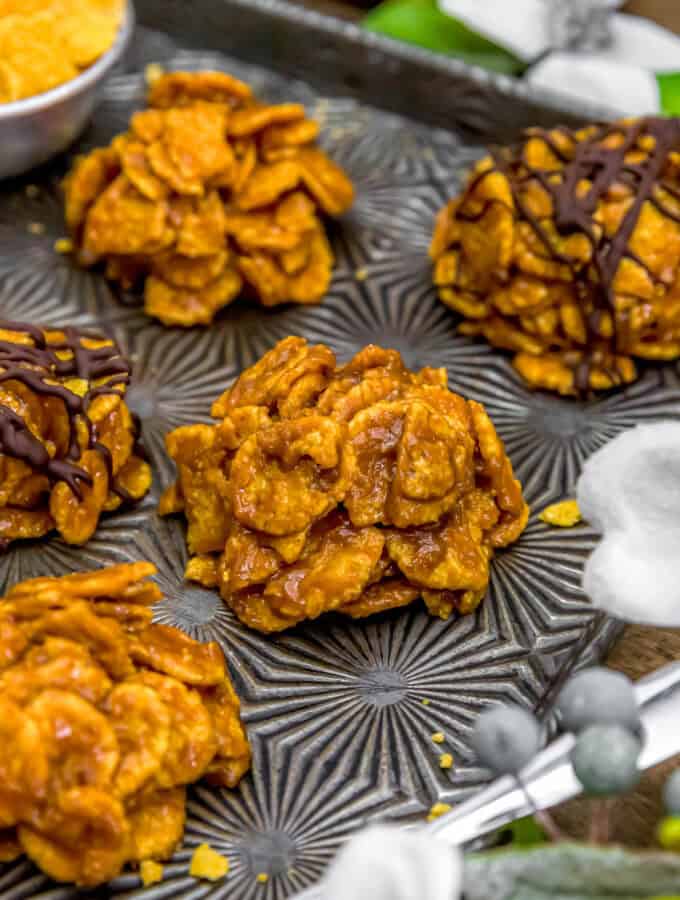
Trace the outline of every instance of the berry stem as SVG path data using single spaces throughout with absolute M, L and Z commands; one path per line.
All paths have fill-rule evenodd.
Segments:
M 563 834 L 548 811 L 539 809 L 533 800 L 526 786 L 519 776 L 517 781 L 532 811 L 533 816 L 543 829 L 551 841 L 555 843 L 560 842 L 563 838 Z
M 536 809 L 534 816 L 537 821 L 541 826 L 548 836 L 550 840 L 554 843 L 560 842 L 564 836 L 552 817 L 548 811 Z
M 611 798 L 596 799 L 592 804 L 591 821 L 589 840 L 590 843 L 603 845 L 608 843 L 610 832 L 610 815 L 613 803 Z

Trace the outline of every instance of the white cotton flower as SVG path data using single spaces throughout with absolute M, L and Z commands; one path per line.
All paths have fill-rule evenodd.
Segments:
M 397 826 L 370 826 L 349 840 L 332 863 L 321 885 L 322 900 L 458 900 L 462 892 L 463 869 L 462 852 L 434 838 L 422 829 L 403 830 Z
M 621 434 L 592 456 L 585 465 L 577 486 L 577 499 L 583 517 L 604 536 L 585 565 L 582 587 L 595 606 L 624 621 L 667 627 L 680 627 L 680 423 L 660 423 L 636 427 Z
M 658 84 L 653 74 L 637 66 L 618 60 L 605 58 L 599 53 L 552 52 L 528 72 L 527 81 L 535 87 L 578 102 L 595 103 L 621 116 L 643 116 L 658 113 L 660 101 Z M 680 52 L 677 63 L 680 67 Z

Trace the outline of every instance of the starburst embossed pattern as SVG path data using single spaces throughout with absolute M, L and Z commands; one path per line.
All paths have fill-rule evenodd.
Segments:
M 208 329 L 165 329 L 144 316 L 132 297 L 117 298 L 98 272 L 82 272 L 53 250 L 54 239 L 63 236 L 58 181 L 69 163 L 65 158 L 39 174 L 0 186 L 0 315 L 35 322 L 97 324 L 114 334 L 131 358 L 134 374 L 128 403 L 143 419 L 143 435 L 156 475 L 154 490 L 140 507 L 104 517 L 95 538 L 84 548 L 72 548 L 55 539 L 14 548 L 0 560 L 3 585 L 31 576 L 144 558 L 154 561 L 166 599 L 157 610 L 157 620 L 178 626 L 199 639 L 217 639 L 227 652 L 254 750 L 254 770 L 236 792 L 197 788 L 191 798 L 185 843 L 165 870 L 165 882 L 143 891 L 135 873 L 114 881 L 109 895 L 283 900 L 316 880 L 341 840 L 365 823 L 378 819 L 420 821 L 433 801 L 457 802 L 485 779 L 469 751 L 469 732 L 482 706 L 506 700 L 539 706 L 562 665 L 578 650 L 593 659 L 607 647 L 617 628 L 595 619 L 579 588 L 582 565 L 595 537 L 585 524 L 567 531 L 549 528 L 536 517 L 543 507 L 570 492 L 585 457 L 613 435 L 639 422 L 679 415 L 680 369 L 650 366 L 630 389 L 584 403 L 528 392 L 501 352 L 456 334 L 456 317 L 435 298 L 426 251 L 434 215 L 480 150 L 455 137 L 347 100 L 318 98 L 307 86 L 216 55 L 177 50 L 167 37 L 142 34 L 133 51 L 135 73 L 114 77 L 80 149 L 109 140 L 144 100 L 143 66 L 153 60 L 175 68 L 224 68 L 244 77 L 271 101 L 298 100 L 322 120 L 325 149 L 346 167 L 358 187 L 357 207 L 332 232 L 338 260 L 330 294 L 320 307 L 263 309 L 238 300 Z M 333 615 L 272 638 L 246 631 L 215 593 L 183 582 L 186 550 L 182 523 L 155 515 L 158 492 L 173 476 L 163 449 L 164 434 L 178 425 L 208 420 L 211 401 L 245 368 L 289 333 L 328 343 L 344 361 L 370 341 L 398 349 L 410 367 L 446 366 L 452 388 L 485 403 L 505 441 L 534 512 L 521 541 L 494 559 L 489 594 L 475 616 L 442 623 L 415 606 L 356 623 Z M 25 861 L 0 869 L 0 900 L 82 896 L 71 888 L 56 888 Z M 232 867 L 226 883 L 197 883 L 187 875 L 192 848 L 204 840 L 228 856 Z M 452 752 L 456 765 L 445 772 L 439 765 L 440 752 Z M 441 746 L 430 739 L 440 730 L 446 738 Z

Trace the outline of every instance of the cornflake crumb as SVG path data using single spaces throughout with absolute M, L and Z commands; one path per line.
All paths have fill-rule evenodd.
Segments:
M 139 871 L 142 882 L 145 887 L 162 881 L 163 877 L 163 866 L 159 863 L 152 860 L 145 860 L 140 863 Z
M 364 281 L 368 278 L 368 273 L 367 269 L 362 267 L 355 271 L 355 277 L 357 281 Z
M 430 705 L 430 700 L 426 698 L 422 698 L 421 701 L 422 705 L 426 706 Z
M 581 521 L 581 515 L 576 499 L 569 499 L 548 506 L 539 515 L 540 520 L 554 526 L 563 527 L 573 527 Z
M 197 847 L 192 856 L 189 873 L 192 877 L 205 879 L 215 881 L 225 876 L 229 870 L 229 861 L 223 856 L 213 849 L 208 844 L 204 843 Z
M 145 69 L 145 78 L 147 85 L 151 86 L 163 76 L 164 70 L 162 66 L 158 63 L 149 63 Z
M 34 184 L 28 184 L 25 188 L 25 193 L 28 198 L 33 199 L 37 198 L 39 196 L 40 190 L 38 186 Z
M 28 230 L 31 234 L 38 235 L 42 235 L 45 231 L 45 225 L 40 222 L 32 222 L 27 225 Z
M 55 241 L 54 246 L 55 251 L 61 254 L 69 254 L 74 250 L 72 239 L 63 237 L 65 238 L 60 238 Z
M 444 742 L 445 738 L 444 734 L 441 732 L 436 732 L 431 735 L 432 741 L 437 744 L 440 744 Z
M 259 873 L 256 877 L 257 881 L 264 884 L 264 883 L 268 882 L 269 878 L 268 874 L 264 873 Z
M 445 753 L 440 756 L 439 763 L 441 769 L 446 770 L 452 768 L 453 764 L 453 756 L 449 753 Z
M 439 802 L 433 805 L 430 810 L 426 820 L 430 822 L 434 821 L 441 816 L 451 811 L 452 807 L 450 804 Z

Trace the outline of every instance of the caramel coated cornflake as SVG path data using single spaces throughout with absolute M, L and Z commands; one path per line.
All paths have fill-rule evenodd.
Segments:
M 50 330 L 23 323 L 0 321 L 0 544 L 4 547 L 16 539 L 40 537 L 55 529 L 67 543 L 84 544 L 96 530 L 102 512 L 114 510 L 124 502 L 138 501 L 147 493 L 151 484 L 151 471 L 138 444 L 139 428 L 126 404 L 125 394 L 130 378 L 130 368 L 112 339 L 72 329 Z
M 519 144 L 495 151 L 475 166 L 461 195 L 449 203 L 439 214 L 430 250 L 434 263 L 434 278 L 441 300 L 463 316 L 462 333 L 484 336 L 491 344 L 514 352 L 514 367 L 530 385 L 567 395 L 608 389 L 636 380 L 635 359 L 672 360 L 680 354 L 680 119 L 646 118 L 584 128 L 578 131 L 530 129 Z
M 234 786 L 250 766 L 250 748 L 239 717 L 239 704 L 226 672 L 223 654 L 216 643 L 201 644 L 173 628 L 151 623 L 151 606 L 163 599 L 159 587 L 148 578 L 156 571 L 151 563 L 139 562 L 56 578 L 39 578 L 19 583 L 0 600 L 0 736 L 4 750 L 0 763 L 0 826 L 3 838 L 0 856 L 5 860 L 24 852 L 53 879 L 92 887 L 117 876 L 126 863 L 141 863 L 140 873 L 146 885 L 163 877 L 158 861 L 170 857 L 182 838 L 186 813 L 185 785 L 217 772 L 219 784 Z
M 318 128 L 299 104 L 265 105 L 254 99 L 248 86 L 221 72 L 176 73 L 155 77 L 149 92 L 149 108 L 132 116 L 129 131 L 115 138 L 109 148 L 95 150 L 77 162 L 65 182 L 66 218 L 79 262 L 85 266 L 105 262 L 107 276 L 127 289 L 144 281 L 145 311 L 168 325 L 209 324 L 219 310 L 244 291 L 269 307 L 286 302 L 308 304 L 320 302 L 330 282 L 333 258 L 321 217 L 341 215 L 353 202 L 353 187 L 344 172 L 316 147 Z
M 163 514 L 183 512 L 188 522 L 189 561 L 185 575 L 219 592 L 243 623 L 264 632 L 278 631 L 333 609 L 355 618 L 409 604 L 421 597 L 435 616 L 472 612 L 486 593 L 492 551 L 516 541 L 526 525 L 528 510 L 506 453 L 483 407 L 448 390 L 445 370 L 427 368 L 416 374 L 406 369 L 398 352 L 369 345 L 344 366 L 337 366 L 333 352 L 323 345 L 309 346 L 302 338 L 288 337 L 250 368 L 212 406 L 215 425 L 198 424 L 181 427 L 167 435 L 167 450 L 177 466 L 178 481 L 163 494 L 160 509 Z

